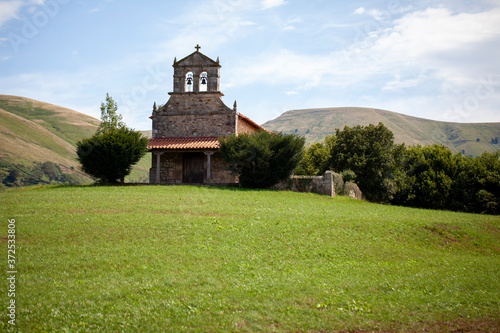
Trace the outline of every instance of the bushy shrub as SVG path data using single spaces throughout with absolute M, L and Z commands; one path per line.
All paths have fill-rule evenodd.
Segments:
M 487 152 L 476 158 L 465 156 L 459 153 L 454 155 L 447 147 L 437 145 L 423 147 L 419 146 L 407 148 L 401 169 L 397 178 L 397 190 L 391 203 L 409 206 L 434 209 L 444 209 L 477 213 L 500 214 L 500 153 L 492 154 Z
M 335 137 L 330 152 L 330 166 L 334 171 L 339 172 L 346 170 L 352 170 L 356 176 L 356 182 L 363 191 L 368 200 L 380 202 L 388 202 L 391 197 L 390 189 L 385 188 L 386 180 L 392 176 L 397 168 L 397 159 L 395 155 L 398 150 L 398 146 L 394 144 L 394 134 L 381 123 L 377 125 L 347 127 L 346 125 L 343 130 L 336 129 Z
M 306 148 L 304 156 L 298 165 L 294 172 L 295 175 L 306 175 L 311 176 L 322 175 L 328 169 L 329 153 L 328 147 L 322 143 L 315 143 L 310 146 Z
M 112 183 L 123 182 L 125 177 L 131 172 L 132 166 L 140 160 L 145 155 L 148 139 L 142 136 L 140 132 L 123 127 L 122 128 L 110 129 L 104 132 L 98 132 L 91 137 L 83 140 L 77 143 L 77 149 L 78 161 L 81 163 L 83 171 L 99 181 L 103 183 Z
M 82 140 L 77 143 L 77 159 L 81 163 L 83 171 L 95 179 L 102 183 L 111 183 L 124 182 L 125 176 L 129 175 L 133 166 L 145 155 L 148 139 L 142 136 L 140 132 L 127 128 L 125 124 L 122 120 L 122 116 L 117 113 L 118 105 L 107 93 L 106 102 L 101 103 L 101 122 L 99 128 L 92 137 Z
M 345 182 L 354 182 L 356 177 L 356 175 L 353 171 L 348 169 L 341 172 L 341 174 Z
M 233 135 L 220 139 L 221 144 L 220 153 L 227 163 L 230 171 L 239 176 L 240 185 L 244 187 L 257 188 L 268 188 L 276 184 L 280 181 L 289 178 L 295 168 L 304 155 L 304 150 L 305 138 L 296 135 L 279 133 L 274 134 L 265 131 L 262 131 L 251 134 L 247 134 Z

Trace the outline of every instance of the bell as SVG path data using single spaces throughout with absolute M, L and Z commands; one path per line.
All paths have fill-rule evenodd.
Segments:
M 185 80 L 187 80 L 187 84 L 190 85 L 192 84 L 193 79 L 190 77 L 189 77 Z
M 206 83 L 207 85 L 207 81 L 205 77 L 202 77 L 201 80 L 201 84 L 205 85 Z

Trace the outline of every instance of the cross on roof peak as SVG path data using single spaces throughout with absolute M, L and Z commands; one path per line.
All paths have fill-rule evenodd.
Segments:
M 201 47 L 201 45 L 200 47 L 198 43 L 195 47 L 195 48 L 197 51 L 198 52 Z

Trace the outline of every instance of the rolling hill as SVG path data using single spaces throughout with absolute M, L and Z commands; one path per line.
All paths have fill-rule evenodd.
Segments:
M 396 142 L 408 145 L 424 145 L 441 144 L 447 146 L 455 153 L 464 151 L 468 155 L 477 156 L 486 151 L 491 152 L 500 151 L 500 145 L 491 143 L 492 139 L 500 137 L 500 123 L 457 123 L 434 121 L 405 115 L 389 111 L 367 108 L 343 107 L 345 108 L 331 108 L 292 110 L 284 113 L 276 119 L 267 122 L 261 126 L 273 131 L 281 131 L 285 133 L 294 133 L 305 136 L 309 143 L 321 141 L 325 136 L 332 135 L 337 127 L 341 129 L 347 126 L 377 124 L 381 122 L 394 133 Z
M 464 151 L 468 155 L 478 156 L 485 151 L 494 152 L 500 150 L 500 145 L 491 143 L 491 139 L 500 137 L 500 123 L 451 123 L 428 120 L 377 109 L 359 108 L 330 108 L 326 109 L 310 109 L 289 111 L 262 125 L 269 130 L 304 135 L 309 143 L 323 140 L 325 136 L 333 134 L 336 128 L 348 126 L 375 124 L 382 122 L 394 133 L 396 142 L 411 145 L 428 145 L 436 143 L 450 147 L 455 153 Z M 53 162 L 59 164 L 64 171 L 80 170 L 79 164 L 76 160 L 76 143 L 83 138 L 91 136 L 99 126 L 99 120 L 70 109 L 18 96 L 0 95 L 0 162 L 29 165 L 35 162 Z M 131 182 L 147 182 L 151 159 L 150 153 L 146 155 L 135 167 L 126 181 Z M 151 137 L 151 131 L 143 131 L 144 136 Z
M 29 165 L 33 162 L 44 162 L 49 161 L 59 164 L 63 170 L 79 170 L 79 164 L 76 159 L 76 143 L 83 138 L 90 137 L 96 130 L 100 121 L 94 118 L 70 109 L 22 97 L 6 95 L 0 95 L 0 161 L 18 164 Z M 134 169 L 130 181 L 146 181 L 151 157 L 147 154 Z M 144 135 L 151 135 L 149 130 Z

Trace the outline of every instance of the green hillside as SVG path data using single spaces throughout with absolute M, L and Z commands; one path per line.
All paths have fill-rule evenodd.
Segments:
M 41 162 L 50 161 L 58 163 L 68 167 L 77 167 L 75 148 L 76 142 L 85 137 L 92 136 L 100 122 L 96 119 L 69 109 L 21 97 L 0 95 L 0 141 L 2 149 L 0 153 L 0 159 L 13 163 Z
M 491 139 L 500 138 L 500 123 L 456 123 L 442 122 L 413 117 L 393 112 L 376 109 L 347 107 L 349 108 L 336 108 L 314 109 L 294 110 L 286 112 L 277 118 L 262 124 L 266 129 L 288 133 L 295 133 L 305 136 L 308 142 L 314 142 L 321 141 L 325 136 L 332 135 L 336 128 L 342 128 L 346 126 L 377 124 L 381 122 L 393 132 L 397 143 L 404 143 L 409 146 L 419 144 L 424 145 L 441 144 L 447 146 L 454 152 L 464 152 L 468 155 L 477 156 L 484 152 L 494 152 L 500 150 L 500 144 L 492 144 Z
M 6 305 L 0 316 L 0 332 L 344 332 L 500 332 L 500 217 L 415 209 L 375 204 L 343 197 L 334 198 L 312 194 L 241 189 L 180 186 L 120 186 L 114 187 L 61 186 L 18 189 L 10 189 L 0 194 L 0 246 L 5 252 L 2 269 L 0 303 Z M 9 327 L 7 314 L 8 294 L 7 265 L 8 221 L 15 220 L 17 286 L 17 327 Z
M 81 113 L 62 107 L 22 97 L 5 95 L 0 95 L 0 162 L 29 165 L 33 162 L 44 162 L 49 161 L 59 164 L 63 170 L 79 170 L 79 164 L 76 160 L 76 143 L 83 138 L 90 137 L 96 130 L 99 124 L 99 120 Z M 151 157 L 148 153 L 134 169 L 129 181 L 144 181 L 148 179 Z M 150 135 L 150 131 L 146 131 L 145 135 Z

